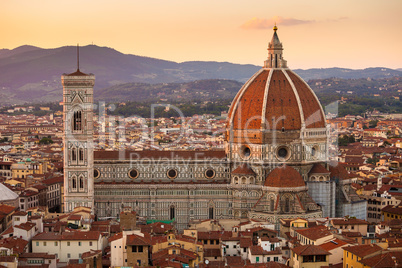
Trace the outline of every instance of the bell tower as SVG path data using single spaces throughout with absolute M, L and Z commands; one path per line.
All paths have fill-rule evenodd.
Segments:
M 93 149 L 93 90 L 95 79 L 95 75 L 82 73 L 79 69 L 78 50 L 77 46 L 77 68 L 76 72 L 69 74 L 63 74 L 61 77 L 63 88 L 63 111 L 64 131 L 63 140 L 64 162 L 64 212 L 69 212 L 73 211 L 75 207 L 82 206 L 93 208 L 94 204 Z

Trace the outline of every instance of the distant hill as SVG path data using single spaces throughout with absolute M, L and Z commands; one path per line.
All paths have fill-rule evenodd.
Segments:
M 80 68 L 82 72 L 94 73 L 96 77 L 95 88 L 95 95 L 104 94 L 114 86 L 129 83 L 148 83 L 152 84 L 169 83 L 179 83 L 207 79 L 222 79 L 235 80 L 243 83 L 254 73 L 261 68 L 260 66 L 236 64 L 225 62 L 207 62 L 195 61 L 179 63 L 164 60 L 121 53 L 111 48 L 90 45 L 80 48 Z M 62 88 L 60 80 L 61 74 L 74 72 L 76 68 L 76 47 L 70 46 L 51 49 L 45 49 L 25 45 L 12 50 L 4 49 L 0 50 L 0 106 L 30 102 L 45 102 L 62 100 Z M 402 75 L 402 72 L 385 68 L 370 68 L 362 70 L 356 70 L 337 68 L 322 69 L 294 70 L 306 80 L 335 77 L 344 78 L 378 78 Z
M 232 80 L 212 79 L 207 80 L 200 80 L 182 83 L 163 83 L 157 84 L 135 83 L 130 83 L 122 84 L 103 89 L 98 90 L 95 97 L 95 100 L 104 100 L 121 102 L 122 101 L 131 101 L 142 102 L 149 101 L 153 102 L 164 101 L 176 102 L 181 101 L 204 101 L 227 100 L 232 100 L 243 84 L 244 83 Z
M 37 50 L 42 49 L 34 46 L 33 46 L 25 45 L 11 50 L 7 49 L 0 49 L 0 58 L 4 58 L 12 56 L 16 54 L 18 54 L 35 50 Z
M 396 76 L 402 76 L 402 70 L 395 70 L 387 68 L 378 67 L 374 68 L 359 69 L 355 70 L 353 69 L 339 68 L 332 68 L 310 69 L 305 70 L 299 69 L 293 70 L 298 74 L 304 79 L 307 80 L 317 79 L 334 78 L 349 79 L 370 78 L 377 79 L 382 78 L 386 78 Z

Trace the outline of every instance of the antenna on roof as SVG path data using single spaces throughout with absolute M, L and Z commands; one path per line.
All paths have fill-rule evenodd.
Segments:
M 79 45 L 77 42 L 77 71 L 79 71 Z

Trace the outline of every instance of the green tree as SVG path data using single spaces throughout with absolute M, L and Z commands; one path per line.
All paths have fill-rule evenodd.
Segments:
M 42 138 L 39 142 L 39 144 L 50 144 L 54 143 L 52 139 L 48 137 L 46 137 Z
M 372 120 L 370 121 L 369 122 L 369 127 L 371 128 L 375 128 L 377 126 L 378 120 Z

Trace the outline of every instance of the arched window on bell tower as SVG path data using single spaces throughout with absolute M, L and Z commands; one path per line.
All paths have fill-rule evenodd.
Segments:
M 79 178 L 79 188 L 80 190 L 84 190 L 84 179 L 81 175 Z
M 172 220 L 175 218 L 175 208 L 176 207 L 172 206 L 170 208 L 170 212 L 169 215 L 170 213 L 169 217 L 171 221 Z
M 209 219 L 214 219 L 214 209 L 215 208 L 211 207 L 209 209 Z
M 74 111 L 73 116 L 73 129 L 74 131 L 78 131 L 82 130 L 82 113 L 79 109 L 79 111 Z
M 71 151 L 71 161 L 73 162 L 77 161 L 77 153 L 76 148 L 72 148 Z
M 71 180 L 72 184 L 72 190 L 76 190 L 77 188 L 77 179 L 74 175 Z
M 83 162 L 84 160 L 84 149 L 83 148 L 79 148 L 78 151 L 78 156 L 79 162 Z

